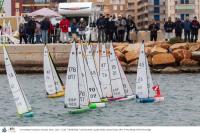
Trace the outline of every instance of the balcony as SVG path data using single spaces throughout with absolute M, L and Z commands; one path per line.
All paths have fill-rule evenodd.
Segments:
M 195 8 L 195 4 L 177 4 L 175 7 L 176 10 L 194 10 Z

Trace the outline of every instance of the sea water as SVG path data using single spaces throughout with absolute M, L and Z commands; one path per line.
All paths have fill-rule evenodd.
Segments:
M 106 108 L 99 108 L 95 110 L 81 114 L 77 114 L 73 115 L 68 113 L 68 109 L 64 108 L 64 97 L 56 99 L 50 99 L 46 98 L 46 93 L 44 83 L 43 75 L 34 75 L 18 75 L 18 79 L 32 107 L 34 114 L 34 118 L 22 118 L 17 116 L 15 103 L 14 103 L 11 91 L 9 87 L 6 75 L 0 75 L 0 126 L 60 126 L 200 126 L 200 74 L 153 74 L 154 79 L 160 84 L 161 92 L 165 97 L 165 101 L 161 103 L 150 103 L 146 104 L 136 103 L 135 100 L 119 102 L 114 102 L 108 103 Z M 133 89 L 135 89 L 135 84 L 136 74 L 127 75 Z M 65 81 L 65 75 L 61 74 L 62 81 Z

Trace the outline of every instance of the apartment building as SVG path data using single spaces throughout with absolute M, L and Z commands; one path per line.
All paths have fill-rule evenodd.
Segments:
M 137 24 L 139 29 L 147 29 L 152 20 L 153 20 L 157 21 L 160 25 L 161 29 L 163 26 L 163 24 L 165 20 L 166 12 L 166 1 L 164 0 L 137 0 L 137 12 L 136 17 L 137 17 L 136 21 L 137 19 Z
M 195 16 L 197 16 L 199 20 L 200 18 L 200 0 L 167 0 L 166 13 L 167 16 L 170 17 L 168 16 L 172 17 L 173 20 L 177 17 L 182 19 L 183 21 L 188 15 L 188 17 L 193 18 Z
M 15 16 L 19 16 L 19 15 L 35 11 L 36 10 L 40 9 L 45 7 L 57 10 L 58 3 L 63 2 L 67 2 L 67 0 L 12 0 L 12 15 Z

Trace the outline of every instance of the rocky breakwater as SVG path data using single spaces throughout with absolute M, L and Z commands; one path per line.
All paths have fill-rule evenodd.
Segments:
M 148 60 L 149 64 L 151 68 L 152 72 L 159 73 L 176 73 L 187 72 L 189 73 L 200 72 L 200 43 L 180 43 L 170 44 L 166 42 L 162 41 L 158 42 L 145 42 L 145 50 Z M 141 43 L 137 43 L 135 44 L 129 44 L 131 45 L 126 44 L 116 45 L 115 47 L 115 51 L 117 56 L 120 61 L 121 65 L 122 65 L 124 70 L 128 73 L 135 72 L 137 71 L 137 66 L 139 55 L 139 54 Z

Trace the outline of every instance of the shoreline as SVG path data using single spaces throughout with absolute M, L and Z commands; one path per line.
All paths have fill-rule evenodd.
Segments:
M 42 74 L 43 72 L 43 51 L 44 45 L 42 44 L 21 44 L 17 45 L 11 44 L 9 44 L 5 46 L 7 46 L 7 50 L 12 62 L 14 68 L 16 72 L 16 73 L 25 74 Z M 50 52 L 56 67 L 59 73 L 66 73 L 67 71 L 67 66 L 69 58 L 70 48 L 71 50 L 71 45 L 61 44 L 48 44 L 48 48 Z M 200 66 L 181 66 L 169 65 L 165 65 L 161 67 L 151 67 L 151 71 L 154 73 L 165 73 L 169 74 L 186 73 L 200 73 Z M 137 65 L 135 65 L 131 66 L 126 64 L 126 65 L 122 64 L 122 66 L 123 70 L 127 73 L 136 73 L 137 69 Z M 5 74 L 5 68 L 3 58 L 3 54 L 2 47 L 0 47 L 0 74 Z M 122 45 L 124 44 L 115 44 L 115 46 Z

